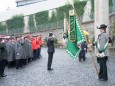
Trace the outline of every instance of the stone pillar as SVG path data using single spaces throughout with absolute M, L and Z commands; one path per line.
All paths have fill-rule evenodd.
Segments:
M 33 19 L 35 28 L 37 29 L 37 23 L 36 25 L 35 15 L 33 15 Z
M 88 0 L 86 5 L 84 9 L 83 19 L 82 22 L 92 21 L 91 20 L 90 16 L 91 12 L 91 7 L 92 9 L 91 4 L 91 0 Z
M 95 21 L 94 25 L 95 37 L 95 42 L 97 39 L 99 33 L 100 35 L 100 32 L 98 28 L 97 30 L 97 25 L 99 28 L 100 24 L 104 24 L 108 25 L 108 27 L 107 26 L 106 30 L 109 35 L 109 29 L 107 28 L 109 28 L 109 0 L 95 0 L 94 4 L 95 2 L 95 8 L 94 6 L 95 10 L 94 8 L 95 14 Z M 109 53 L 109 48 L 108 50 L 108 55 Z
M 94 27 L 95 35 L 95 39 L 96 41 L 98 34 L 101 32 L 97 29 L 97 25 L 99 28 L 100 24 L 104 24 L 108 25 L 109 28 L 109 0 L 95 0 L 94 5 L 95 3 L 95 8 L 94 6 L 95 10 L 94 8 L 95 14 L 95 23 Z M 109 35 L 109 32 L 108 27 L 106 30 Z
M 30 16 L 24 16 L 24 22 L 25 26 L 24 29 L 24 33 L 26 33 L 30 32 L 29 29 L 28 23 L 29 17 Z

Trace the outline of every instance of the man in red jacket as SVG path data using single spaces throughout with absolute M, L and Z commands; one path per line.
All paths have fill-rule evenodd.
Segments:
M 37 58 L 41 57 L 40 56 L 40 45 L 39 36 L 36 36 L 36 40 L 37 50 Z
M 36 37 L 34 35 L 32 38 L 32 46 L 34 57 L 34 61 L 37 57 L 37 50 Z

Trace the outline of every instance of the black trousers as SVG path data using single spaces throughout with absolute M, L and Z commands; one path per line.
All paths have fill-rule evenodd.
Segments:
M 108 79 L 107 70 L 107 65 L 106 64 L 107 60 L 107 56 L 103 58 L 100 58 L 99 63 L 100 67 L 99 76 L 100 79 Z
M 20 66 L 21 68 L 22 63 L 21 65 L 21 59 L 17 59 L 16 62 L 16 68 L 17 70 Z
M 81 61 L 82 57 L 85 62 L 85 51 L 81 51 L 79 55 L 79 61 Z
M 37 58 L 41 57 L 40 56 L 40 49 L 41 48 L 37 49 Z
M 53 56 L 53 52 L 48 52 L 48 62 L 47 67 L 50 68 L 51 68 Z
M 34 57 L 36 60 L 37 56 L 37 53 L 38 55 L 37 49 L 35 50 L 33 50 Z
M 8 61 L 8 68 L 16 66 L 15 65 L 15 61 Z
M 6 67 L 6 60 L 1 60 L 0 63 L 0 76 L 4 75 L 5 65 Z

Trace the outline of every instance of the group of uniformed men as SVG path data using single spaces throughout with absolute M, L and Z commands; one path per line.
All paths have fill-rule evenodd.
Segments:
M 8 67 L 10 67 L 15 66 L 17 70 L 20 66 L 21 67 L 26 64 L 26 63 L 41 57 L 40 50 L 41 52 L 42 41 L 41 36 L 36 36 L 30 37 L 32 36 L 28 35 L 24 37 L 22 36 L 18 36 L 14 37 L 14 36 L 7 38 L 0 38 L 0 77 L 5 77 L 6 75 L 5 76 L 4 71 L 6 64 L 7 63 L 8 63 Z

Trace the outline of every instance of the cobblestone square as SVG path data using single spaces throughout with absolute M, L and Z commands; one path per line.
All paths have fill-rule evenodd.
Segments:
M 92 62 L 92 59 L 89 53 L 87 53 L 86 57 L 86 61 L 84 62 L 79 62 L 78 59 L 74 60 L 66 53 L 65 49 L 56 49 L 53 60 L 52 67 L 55 70 L 51 71 L 47 71 L 47 57 L 48 59 L 47 52 L 47 48 L 42 48 L 42 58 L 39 59 L 28 64 L 24 67 L 17 70 L 18 69 L 12 68 L 7 68 L 6 66 L 5 73 L 6 75 L 7 73 L 7 77 L 3 78 L 0 79 L 0 86 L 115 86 L 115 57 L 110 57 L 107 63 L 108 69 L 108 79 L 110 79 L 106 82 L 102 81 L 99 81 L 97 76 L 96 73 L 94 66 Z M 98 69 L 99 69 L 99 65 L 97 64 Z

